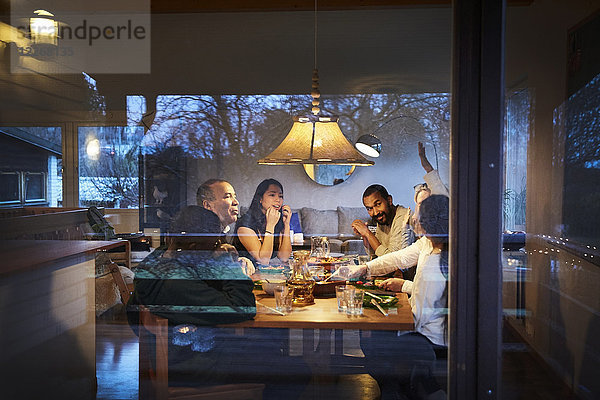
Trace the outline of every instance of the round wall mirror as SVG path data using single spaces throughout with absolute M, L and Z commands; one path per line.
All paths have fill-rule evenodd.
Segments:
M 304 164 L 303 167 L 308 176 L 316 183 L 327 186 L 333 186 L 341 183 L 347 180 L 355 170 L 356 166 L 340 165 L 314 165 Z

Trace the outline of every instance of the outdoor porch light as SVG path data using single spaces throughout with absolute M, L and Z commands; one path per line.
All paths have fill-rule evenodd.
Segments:
M 271 165 L 325 164 L 342 165 L 367 166 L 375 165 L 373 161 L 369 161 L 360 154 L 345 137 L 338 124 L 338 116 L 320 116 L 320 100 L 319 81 L 317 65 L 317 1 L 315 0 L 314 29 L 314 65 L 311 94 L 312 98 L 312 115 L 295 117 L 293 125 L 290 131 L 278 147 L 266 157 L 258 160 L 258 164 Z
M 36 16 L 30 18 L 30 33 L 33 44 L 40 45 L 57 45 L 58 37 L 58 23 L 54 18 L 53 14 L 45 10 L 36 10 L 32 13 Z
M 356 149 L 367 156 L 376 158 L 380 156 L 381 150 L 381 140 L 377 137 L 371 134 L 366 134 L 359 137 L 355 144 Z

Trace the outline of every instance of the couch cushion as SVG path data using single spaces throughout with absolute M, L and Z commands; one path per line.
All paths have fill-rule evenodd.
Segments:
M 365 222 L 369 222 L 371 218 L 368 213 L 364 207 L 341 207 L 337 206 L 338 218 L 338 231 L 340 235 L 350 236 L 354 235 L 351 225 L 354 220 L 357 219 L 363 220 Z
M 320 235 L 329 236 L 338 236 L 338 212 L 335 210 L 319 210 L 305 207 L 300 210 L 300 212 L 302 231 L 305 236 L 316 236 Z

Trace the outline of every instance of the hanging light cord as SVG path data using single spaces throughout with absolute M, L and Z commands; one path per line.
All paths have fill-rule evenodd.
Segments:
M 317 0 L 315 0 L 314 13 L 314 69 L 317 69 Z

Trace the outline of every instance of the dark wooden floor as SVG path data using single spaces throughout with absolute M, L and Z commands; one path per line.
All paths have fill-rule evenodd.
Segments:
M 117 306 L 97 318 L 96 339 L 96 359 L 98 386 L 97 399 L 138 399 L 138 337 L 132 332 L 125 319 L 122 306 Z M 509 332 L 505 332 L 503 350 L 503 399 L 549 400 L 554 399 L 577 399 L 567 387 L 550 371 L 541 365 L 538 359 L 532 356 L 528 348 Z M 340 399 L 379 399 L 379 391 L 375 381 L 367 374 L 354 374 L 352 375 L 341 375 L 333 379 L 321 379 L 317 382 L 313 380 L 304 390 L 300 396 L 302 400 L 320 398 L 329 400 Z

